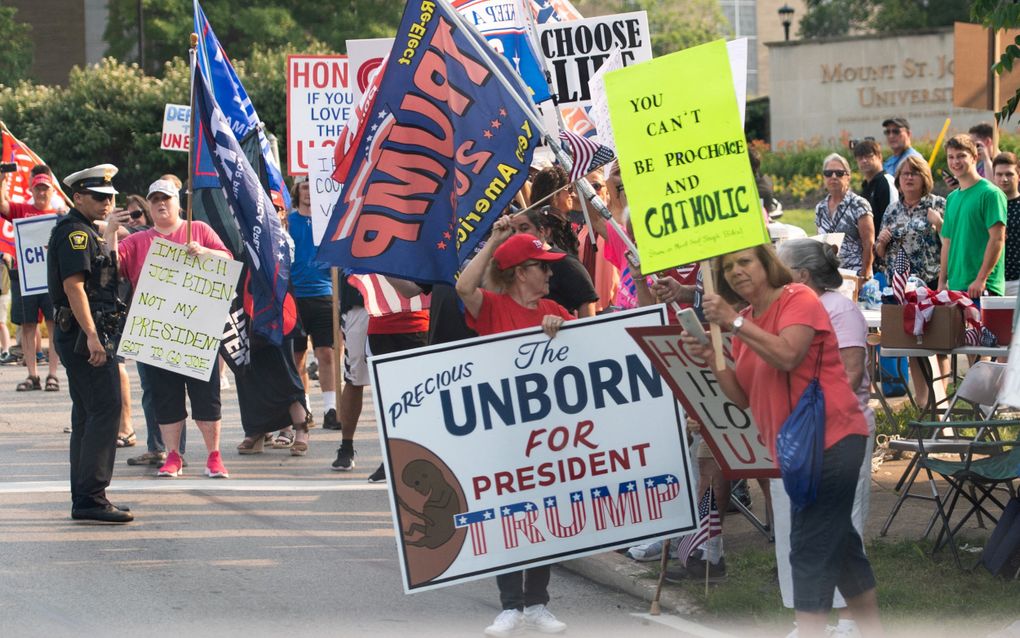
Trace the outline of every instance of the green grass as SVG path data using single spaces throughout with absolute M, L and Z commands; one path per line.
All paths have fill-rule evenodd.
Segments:
M 814 220 L 814 209 L 784 209 L 784 213 L 777 221 L 802 228 L 809 236 L 815 236 L 818 232 Z
M 925 632 L 928 636 L 955 635 L 964 627 L 969 627 L 968 635 L 984 635 L 1017 619 L 1015 601 L 1020 600 L 1020 582 L 997 579 L 980 567 L 972 571 L 959 571 L 947 550 L 942 550 L 934 561 L 930 555 L 931 544 L 927 541 L 903 541 L 889 542 L 876 540 L 868 545 L 868 554 L 875 572 L 883 622 L 894 627 L 916 627 L 916 623 L 935 628 L 935 632 Z M 793 618 L 792 611 L 782 608 L 773 549 L 746 548 L 726 553 L 728 577 L 724 583 L 710 587 L 707 600 L 703 583 L 694 581 L 679 585 L 703 610 L 703 618 L 706 622 L 750 626 L 769 632 L 787 630 Z M 978 554 L 961 553 L 964 564 L 969 566 L 977 560 Z M 983 628 L 974 632 L 975 625 Z

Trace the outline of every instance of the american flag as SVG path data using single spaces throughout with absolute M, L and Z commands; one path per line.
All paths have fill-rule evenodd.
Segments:
M 662 503 L 668 501 L 675 499 L 679 493 L 680 484 L 676 476 L 669 474 L 662 475 L 651 477 L 645 480 L 645 496 L 650 520 L 654 520 L 662 518 Z
M 428 309 L 430 304 L 430 295 L 420 294 L 412 298 L 404 297 L 388 282 L 384 276 L 373 274 L 365 275 L 351 275 L 348 280 L 362 295 L 364 299 L 366 312 L 371 316 L 378 317 L 403 312 L 414 312 Z
M 910 263 L 905 250 L 901 245 L 894 257 L 892 265 L 891 286 L 895 297 L 901 305 L 906 304 L 906 284 L 910 274 Z
M 583 492 L 575 491 L 570 494 L 572 521 L 571 525 L 566 526 L 561 523 L 558 507 L 558 500 L 555 496 L 547 497 L 544 502 L 544 511 L 547 528 L 554 537 L 561 538 L 568 538 L 577 535 L 584 527 L 586 520 Z
M 685 565 L 693 552 L 709 539 L 722 534 L 722 528 L 721 519 L 714 496 L 713 490 L 709 488 L 702 497 L 698 507 L 699 525 L 696 531 L 683 537 L 680 542 L 677 552 L 681 564 Z
M 573 157 L 573 164 L 569 176 L 570 182 L 575 182 L 583 178 L 588 174 L 611 161 L 615 156 L 614 152 L 608 147 L 568 131 L 561 131 L 559 136 L 561 141 L 565 143 L 565 147 Z
M 485 522 L 495 519 L 494 509 L 488 509 L 458 514 L 454 518 L 455 528 L 462 528 L 467 527 L 471 538 L 473 555 L 477 556 L 487 554 L 487 548 L 486 537 L 483 527 Z
M 605 486 L 591 489 L 593 515 L 597 530 L 603 530 L 607 528 L 606 513 L 615 528 L 626 524 L 627 511 L 629 508 L 633 523 L 640 523 L 642 519 L 638 491 L 636 482 L 632 481 L 619 484 L 618 498 L 614 501 L 609 489 Z
M 519 544 L 518 533 L 523 533 L 532 544 L 543 542 L 544 538 L 535 526 L 539 514 L 537 506 L 530 501 L 526 501 L 504 506 L 500 509 L 504 543 L 507 549 L 516 548 Z M 518 518 L 518 514 L 524 515 Z

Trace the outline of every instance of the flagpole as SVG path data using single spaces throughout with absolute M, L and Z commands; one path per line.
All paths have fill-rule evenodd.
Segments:
M 522 111 L 530 115 L 531 123 L 550 147 L 562 167 L 569 173 L 573 166 L 572 158 L 560 147 L 557 140 L 553 140 L 543 125 L 532 101 L 522 99 L 517 88 L 511 85 L 504 75 L 494 68 L 490 68 L 496 78 Z M 585 178 L 577 182 L 577 188 L 582 194 L 582 200 L 587 200 L 617 233 L 627 248 L 626 257 L 636 271 L 640 271 L 640 261 L 637 248 L 633 241 L 619 226 L 605 204 Z M 502 55 L 484 52 L 476 39 L 484 39 L 469 21 L 465 20 L 463 16 L 452 7 L 447 0 L 437 0 L 437 4 L 445 9 L 462 29 L 472 32 L 475 37 L 466 38 L 477 55 L 483 60 L 495 58 L 510 71 L 509 64 Z M 679 304 L 672 302 L 670 306 L 676 314 L 680 312 Z M 721 344 L 715 344 L 717 348 L 721 350 Z M 652 275 L 653 281 L 658 279 Z
M 192 149 L 197 139 L 197 132 L 196 119 L 194 115 L 195 97 L 196 62 L 198 39 L 198 34 L 193 32 L 190 37 L 189 59 L 190 73 L 189 91 L 190 133 L 187 158 L 188 162 L 188 168 L 186 192 L 187 196 L 186 223 L 186 243 L 190 243 L 192 239 L 194 167 L 192 163 Z

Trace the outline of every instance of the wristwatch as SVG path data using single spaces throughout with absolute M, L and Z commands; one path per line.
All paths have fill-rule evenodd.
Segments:
M 744 318 L 742 315 L 738 315 L 738 316 L 732 323 L 731 333 L 734 335 L 737 335 L 744 324 Z

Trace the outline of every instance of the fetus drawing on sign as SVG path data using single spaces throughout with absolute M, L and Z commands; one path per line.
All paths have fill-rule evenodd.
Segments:
M 408 545 L 434 549 L 440 547 L 449 541 L 455 533 L 454 516 L 463 510 L 456 490 L 449 484 L 441 471 L 429 460 L 417 459 L 407 464 L 402 473 L 401 479 L 404 485 L 427 497 L 420 512 L 411 507 L 401 499 L 401 505 L 410 512 L 420 518 L 424 523 L 414 522 L 404 533 L 404 542 Z M 410 540 L 418 534 L 422 535 L 418 538 Z

